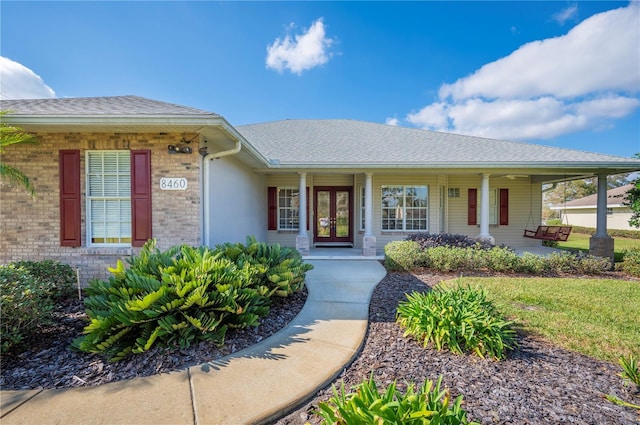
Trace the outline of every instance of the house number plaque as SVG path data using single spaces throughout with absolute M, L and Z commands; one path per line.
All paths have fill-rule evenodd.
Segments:
M 186 190 L 188 187 L 188 180 L 185 178 L 160 178 L 160 190 Z

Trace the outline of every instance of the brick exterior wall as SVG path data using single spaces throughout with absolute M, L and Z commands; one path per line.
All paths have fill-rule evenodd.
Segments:
M 11 187 L 4 180 L 0 185 L 0 264 L 21 260 L 39 260 L 50 259 L 69 264 L 80 271 L 80 280 L 84 285 L 93 278 L 106 279 L 110 276 L 106 268 L 115 265 L 118 259 L 124 259 L 137 252 L 139 248 L 87 247 L 86 234 L 86 204 L 85 151 L 90 150 L 127 150 L 146 149 L 151 151 L 152 191 L 152 233 L 160 250 L 178 244 L 201 245 L 200 169 L 201 163 L 197 142 L 192 143 L 193 154 L 168 154 L 167 145 L 178 144 L 183 137 L 188 139 L 196 138 L 196 134 L 174 134 L 56 133 L 38 133 L 38 144 L 15 145 L 8 148 L 2 158 L 3 163 L 17 168 L 28 176 L 36 189 L 37 194 L 34 200 L 21 188 Z M 61 149 L 79 149 L 81 153 L 82 231 L 82 247 L 60 247 L 59 155 Z M 160 190 L 160 177 L 179 177 L 188 179 L 188 189 L 184 191 L 174 191 Z

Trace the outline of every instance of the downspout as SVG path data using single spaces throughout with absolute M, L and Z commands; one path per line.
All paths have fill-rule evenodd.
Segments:
M 210 208 L 209 209 L 210 201 L 210 191 L 208 187 L 208 179 L 210 166 L 210 162 L 221 157 L 234 155 L 240 152 L 242 145 L 240 140 L 236 140 L 234 148 L 225 151 L 214 153 L 210 153 L 203 157 L 204 166 L 203 167 L 202 183 L 203 197 L 202 195 L 203 203 L 202 213 L 203 215 L 203 233 L 202 237 L 203 245 L 209 246 L 210 242 Z

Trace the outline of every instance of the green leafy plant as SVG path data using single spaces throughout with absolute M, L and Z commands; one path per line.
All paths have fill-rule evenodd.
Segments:
M 620 375 L 624 380 L 634 384 L 640 389 L 640 373 L 637 362 L 633 355 L 629 355 L 628 359 L 623 356 L 619 357 L 619 362 L 624 371 Z
M 623 356 L 619 357 L 619 362 L 623 370 L 619 375 L 623 378 L 625 384 L 632 383 L 636 385 L 637 390 L 640 390 L 640 371 L 633 355 L 629 355 L 628 359 Z M 606 398 L 610 401 L 621 406 L 634 408 L 640 410 L 640 405 L 638 405 L 624 401 L 617 397 L 612 395 L 607 395 Z
M 0 308 L 1 314 L 0 329 L 1 350 L 3 354 L 18 347 L 28 336 L 35 335 L 40 327 L 49 321 L 54 307 L 54 303 L 50 295 L 53 287 L 48 282 L 44 282 L 31 274 L 28 269 L 12 264 L 0 266 L 0 291 L 1 297 Z
M 49 289 L 49 295 L 55 300 L 64 299 L 74 294 L 74 285 L 76 282 L 76 275 L 73 269 L 67 264 L 61 263 L 57 261 L 50 260 L 36 261 L 25 260 L 13 263 L 18 267 L 25 268 L 31 275 L 43 282 L 47 282 Z
M 423 251 L 418 243 L 414 241 L 393 241 L 385 245 L 385 266 L 390 270 L 400 271 L 407 270 L 413 270 L 420 267 L 426 266 L 423 259 L 424 258 Z
M 409 384 L 404 394 L 398 391 L 395 380 L 383 393 L 378 389 L 372 376 L 355 387 L 355 392 L 345 393 L 344 382 L 339 390 L 333 385 L 333 397 L 327 402 L 319 402 L 319 410 L 315 413 L 323 418 L 323 424 L 429 424 L 433 425 L 476 424 L 467 420 L 465 411 L 461 408 L 462 402 L 462 396 L 458 396 L 451 404 L 449 389 L 441 389 L 442 377 L 438 377 L 436 385 L 429 379 L 416 391 L 414 383 Z
M 484 290 L 458 285 L 450 289 L 439 285 L 427 293 L 414 292 L 407 296 L 407 301 L 400 303 L 397 309 L 396 321 L 405 331 L 404 336 L 412 335 L 425 346 L 432 344 L 438 351 L 446 347 L 454 353 L 472 352 L 481 357 L 487 356 L 496 359 L 505 359 L 508 350 L 516 347 L 515 332 L 511 328 L 512 322 L 504 320 L 493 303 L 488 300 Z
M 620 270 L 633 276 L 640 277 L 640 248 L 633 249 L 628 249 L 623 252 L 623 261 L 617 265 L 618 270 Z
M 300 257 L 283 250 L 269 250 L 253 241 L 247 245 L 222 245 L 214 250 L 204 247 L 175 246 L 162 253 L 155 246 L 155 240 L 150 240 L 142 249 L 139 255 L 129 260 L 130 267 L 126 269 L 121 261 L 111 270 L 113 275 L 108 282 L 95 280 L 86 290 L 85 307 L 91 322 L 84 328 L 84 335 L 73 341 L 73 347 L 86 352 L 103 353 L 115 362 L 128 355 L 148 351 L 153 345 L 187 347 L 198 341 L 210 341 L 222 345 L 228 328 L 242 328 L 259 325 L 259 319 L 269 314 L 270 297 L 280 291 L 292 293 L 303 288 L 305 272 L 312 267 L 301 263 Z M 291 266 L 294 271 L 288 277 L 286 290 L 277 284 L 268 285 L 270 271 L 279 269 L 283 263 Z M 267 257 L 273 262 L 252 256 L 266 252 L 274 252 Z

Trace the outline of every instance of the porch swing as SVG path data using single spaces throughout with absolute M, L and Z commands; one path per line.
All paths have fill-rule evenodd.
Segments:
M 541 225 L 537 226 L 536 230 L 529 230 L 529 224 L 534 225 L 534 222 L 532 212 L 532 196 L 531 185 L 530 188 L 530 206 L 529 217 L 525 227 L 523 237 L 547 241 L 567 241 L 572 229 L 572 226 L 568 225 L 568 218 L 567 221 L 567 225 Z M 566 178 L 564 184 L 564 200 L 565 206 L 564 211 L 564 215 L 566 218 Z

